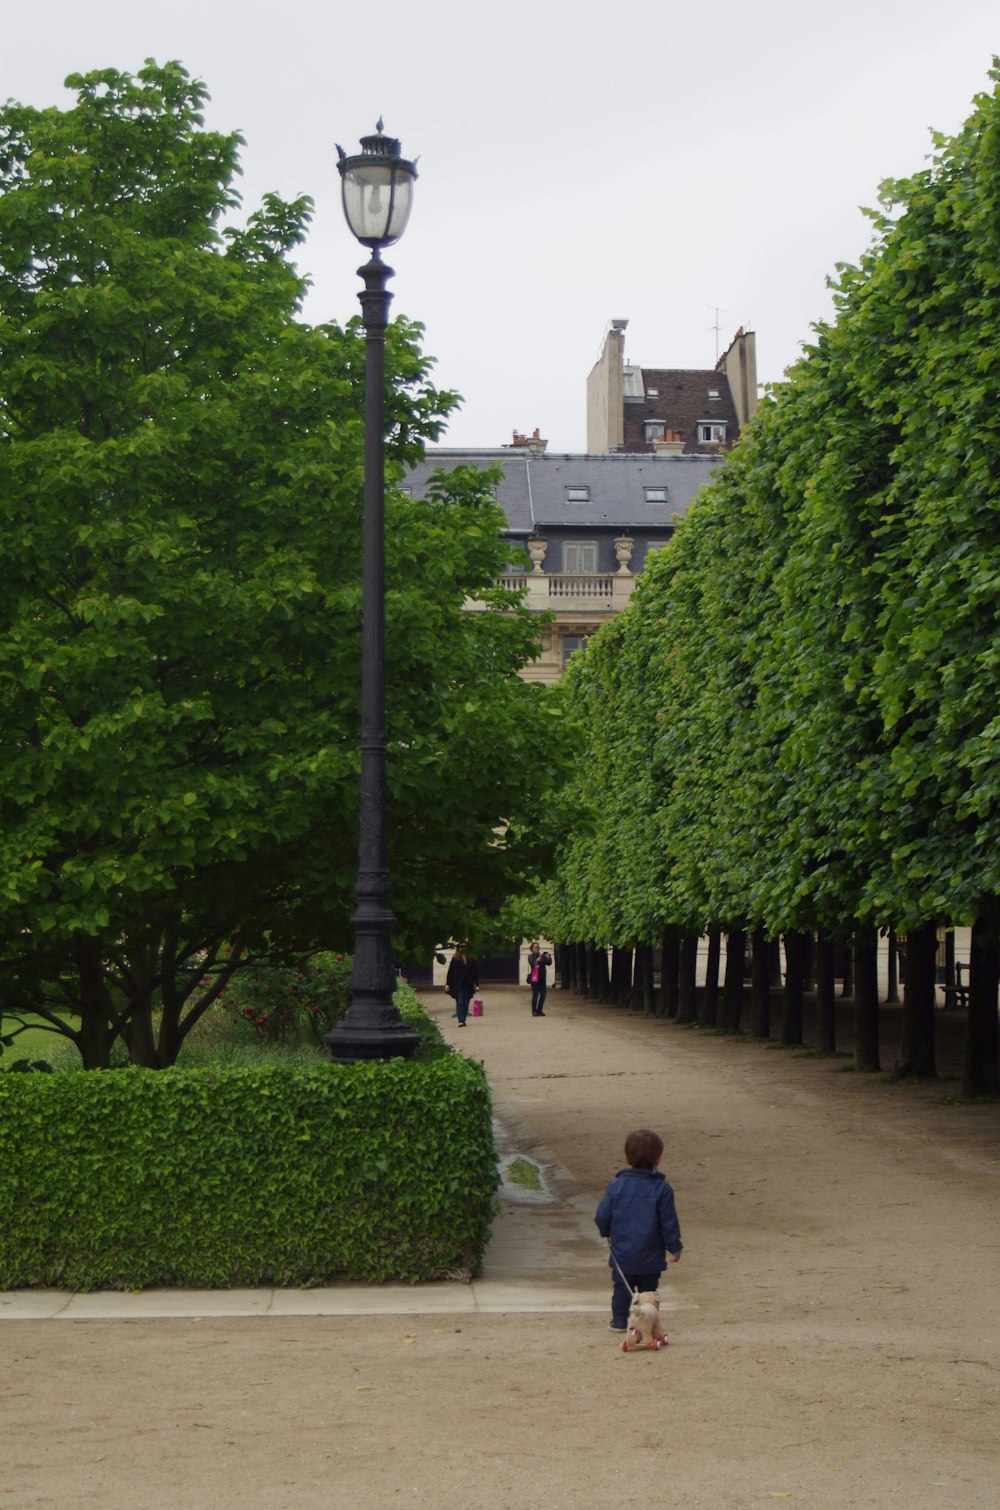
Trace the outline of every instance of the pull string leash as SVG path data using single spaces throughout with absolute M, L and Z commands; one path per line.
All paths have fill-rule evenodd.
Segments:
M 630 1290 L 633 1294 L 639 1294 L 638 1286 L 632 1286 L 620 1266 L 617 1259 L 612 1245 L 609 1238 L 609 1251 L 612 1262 L 626 1288 Z

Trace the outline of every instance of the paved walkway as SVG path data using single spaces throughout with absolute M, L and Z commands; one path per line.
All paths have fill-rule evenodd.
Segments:
M 532 1020 L 524 987 L 486 992 L 486 1017 L 459 1030 L 444 995 L 428 993 L 428 1007 L 456 1048 L 483 1061 L 494 1094 L 501 1156 L 532 1159 L 545 1188 L 535 1196 L 508 1185 L 480 1281 L 412 1287 L 337 1286 L 329 1290 L 2 1297 L 6 1413 L 1 1501 L 23 1510 L 385 1510 L 432 1504 L 436 1510 L 573 1510 L 611 1503 L 668 1503 L 679 1510 L 761 1510 L 781 1499 L 809 1510 L 996 1510 L 996 1418 L 1000 1403 L 999 1106 L 954 1104 L 953 1085 L 896 1085 L 850 1072 L 850 1060 L 819 1060 L 748 1040 L 725 1039 L 552 992 L 545 1020 Z M 676 1187 L 686 1252 L 663 1278 L 672 1345 L 666 1352 L 622 1351 L 606 1326 L 610 1279 L 591 1214 L 632 1126 L 654 1126 L 668 1140 L 664 1167 Z M 16 1325 L 16 1319 L 49 1315 L 78 1325 Z

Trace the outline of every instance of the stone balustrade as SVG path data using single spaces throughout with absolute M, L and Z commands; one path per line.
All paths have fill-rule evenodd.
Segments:
M 620 609 L 631 595 L 636 580 L 630 573 L 556 573 L 513 571 L 502 574 L 501 585 L 508 590 L 526 589 L 526 605 L 534 609 L 550 609 L 560 612 L 575 610 L 612 613 Z

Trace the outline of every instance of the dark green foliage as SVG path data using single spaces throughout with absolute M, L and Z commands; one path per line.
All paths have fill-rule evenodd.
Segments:
M 949 923 L 975 926 L 985 946 L 974 950 L 967 1093 L 997 1086 L 996 983 L 990 952 L 1000 935 L 1000 719 L 997 715 L 1000 603 L 1000 71 L 955 138 L 935 137 L 932 163 L 908 179 L 882 184 L 872 245 L 857 267 L 840 266 L 835 287 L 837 320 L 818 329 L 803 358 L 765 402 L 722 472 L 683 520 L 669 548 L 651 555 L 627 612 L 592 638 L 565 678 L 586 733 L 573 784 L 582 824 L 563 838 L 559 882 L 548 893 L 554 927 L 563 939 L 650 940 L 667 927 L 762 929 L 795 956 L 801 932 L 840 941 Z M 859 1069 L 880 1062 L 871 960 L 856 989 Z M 782 1041 L 798 1043 L 801 984 L 793 967 Z M 824 981 L 827 1047 L 831 1007 L 829 979 Z M 921 1045 L 920 1061 L 933 1065 L 931 1043 Z
M 365 347 L 360 325 L 309 327 L 297 317 L 306 284 L 289 259 L 306 232 L 312 205 L 268 196 L 240 230 L 221 228 L 235 206 L 240 138 L 204 129 L 205 88 L 176 64 L 148 64 L 134 77 L 111 69 L 71 78 L 71 108 L 0 107 L 0 785 L 0 1000 L 5 1011 L 39 1014 L 73 1038 L 87 1067 L 106 1067 L 117 1039 L 147 1068 L 173 1064 L 187 1033 L 246 957 L 348 947 L 356 867 Z M 431 384 L 419 326 L 397 319 L 386 335 L 387 774 L 395 948 L 412 954 L 453 933 L 472 934 L 483 895 L 503 899 L 550 864 L 549 790 L 560 781 L 560 716 L 546 689 L 517 675 L 534 653 L 537 624 L 517 595 L 497 587 L 507 559 L 491 476 L 466 468 L 415 500 L 394 486 L 459 400 Z
M 497 1183 L 488 1085 L 479 1063 L 441 1052 L 411 1062 L 296 1068 L 130 1070 L 0 1076 L 0 1289 L 47 1286 L 79 1290 L 182 1286 L 317 1285 L 337 1279 L 418 1281 L 477 1272 L 489 1232 Z

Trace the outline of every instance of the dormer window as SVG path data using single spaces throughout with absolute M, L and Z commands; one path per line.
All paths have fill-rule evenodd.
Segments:
M 589 486 L 583 485 L 570 485 L 566 487 L 566 497 L 568 502 L 573 503 L 590 502 L 590 490 Z
M 666 425 L 664 420 L 648 420 L 644 422 L 644 439 L 648 443 L 664 440 Z
M 726 433 L 727 427 L 725 422 L 711 421 L 713 422 L 703 421 L 698 423 L 697 429 L 698 433 L 698 442 L 702 444 L 717 443 L 724 443 L 726 439 Z

